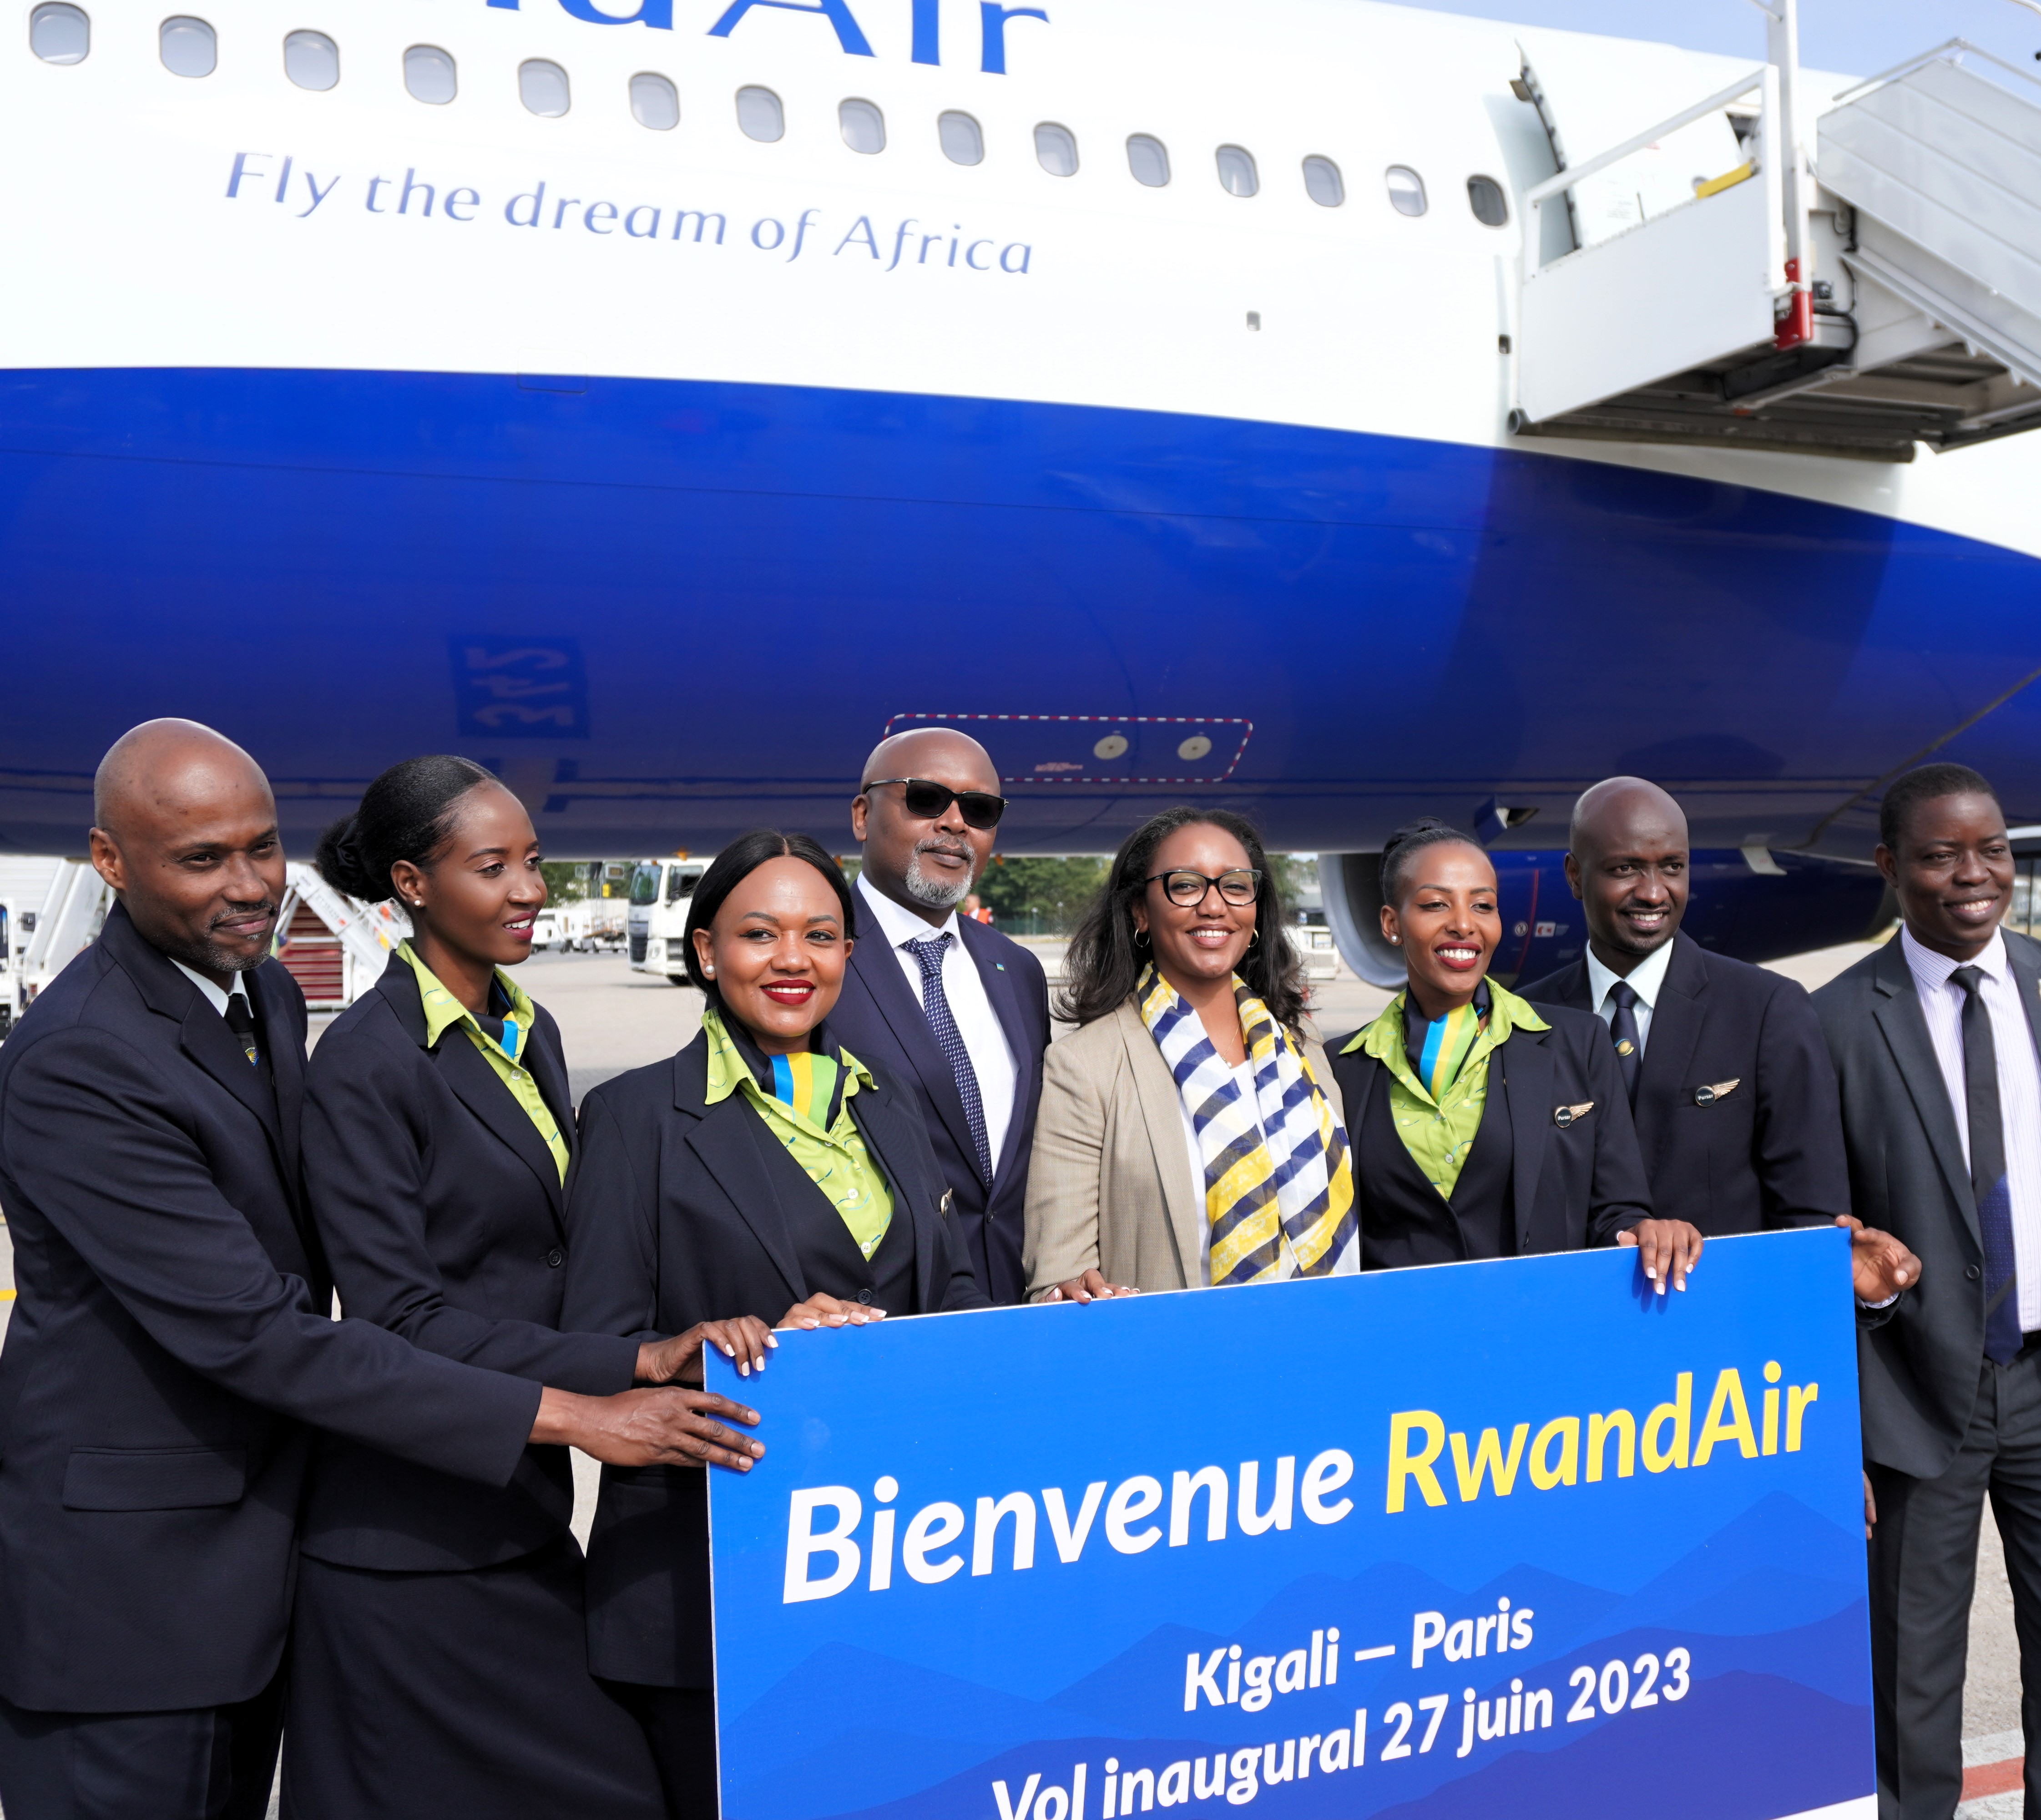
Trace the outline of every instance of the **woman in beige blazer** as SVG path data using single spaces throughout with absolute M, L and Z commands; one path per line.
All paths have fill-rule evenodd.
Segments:
M 1227 811 L 1177 808 L 1154 817 L 1127 839 L 1069 946 L 1061 1014 L 1081 1027 L 1048 1051 L 1029 1173 L 1023 1254 L 1030 1299 L 1088 1300 L 1117 1293 L 1236 1284 L 1357 1271 L 1360 1252 L 1351 1167 L 1337 1089 L 1321 1044 L 1307 1032 L 1303 968 L 1287 939 L 1275 880 L 1253 825 Z

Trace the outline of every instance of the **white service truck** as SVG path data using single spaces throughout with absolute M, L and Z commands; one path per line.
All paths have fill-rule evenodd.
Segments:
M 683 932 L 693 891 L 710 861 L 682 856 L 643 860 L 634 869 L 630 887 L 628 929 L 628 954 L 631 970 L 663 975 L 673 985 L 685 984 Z

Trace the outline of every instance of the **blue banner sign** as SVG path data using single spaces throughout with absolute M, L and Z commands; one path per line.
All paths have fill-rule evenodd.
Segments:
M 1875 1812 L 1859 1434 L 1846 1236 L 1835 1229 L 1711 1242 L 1686 1294 L 1650 1295 L 1631 1252 L 1611 1251 L 1411 1270 L 1276 1287 L 890 1322 L 869 1330 L 785 1335 L 762 1380 L 740 1380 L 718 1359 L 711 1383 L 761 1407 L 769 1456 L 750 1475 L 711 1475 L 716 1664 L 724 1811 L 729 1820 L 1116 1820 L 1249 1808 L 1274 1820 L 1634 1816 L 1667 1820 L 1854 1820 Z

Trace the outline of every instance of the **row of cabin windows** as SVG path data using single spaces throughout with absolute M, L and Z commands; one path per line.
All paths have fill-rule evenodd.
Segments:
M 59 65 L 81 63 L 90 52 L 90 21 L 82 9 L 59 0 L 35 7 L 30 21 L 31 48 L 40 59 Z M 178 15 L 163 20 L 159 29 L 160 60 L 172 74 L 190 78 L 208 77 L 217 66 L 215 29 L 200 18 Z M 331 37 L 300 29 L 284 38 L 284 69 L 289 81 L 304 90 L 328 91 L 340 81 L 339 52 Z M 421 44 L 406 50 L 402 64 L 406 90 L 420 102 L 444 105 L 455 100 L 458 85 L 455 59 L 441 48 Z M 532 114 L 549 118 L 566 115 L 572 99 L 567 72 L 550 60 L 530 59 L 518 68 L 521 100 Z M 663 75 L 644 71 L 631 78 L 629 95 L 632 117 L 649 130 L 671 130 L 681 118 L 677 89 Z M 756 142 L 777 142 L 785 133 L 784 105 L 771 90 L 755 86 L 738 89 L 734 100 L 740 130 Z M 883 111 L 869 100 L 846 99 L 838 107 L 840 132 L 847 147 L 862 155 L 879 154 L 888 143 Z M 975 166 L 986 155 L 982 128 L 972 116 L 952 110 L 938 116 L 938 140 L 943 153 L 955 164 Z M 1080 163 L 1076 136 L 1064 125 L 1043 122 L 1033 130 L 1036 158 L 1043 170 L 1059 177 L 1074 176 Z M 1137 182 L 1150 189 L 1167 186 L 1173 175 L 1168 149 L 1158 138 L 1137 133 L 1125 142 L 1129 171 Z M 1227 193 L 1246 199 L 1258 194 L 1261 182 L 1257 161 L 1246 147 L 1223 144 L 1215 153 L 1218 180 Z M 1320 206 L 1336 208 L 1345 202 L 1345 179 L 1332 159 L 1314 155 L 1303 160 L 1305 193 Z M 1429 205 L 1423 180 L 1413 169 L 1395 165 L 1384 174 L 1389 200 L 1403 216 L 1422 216 Z M 1490 177 L 1476 175 L 1467 184 L 1471 211 L 1483 224 L 1501 227 L 1509 219 L 1501 186 Z

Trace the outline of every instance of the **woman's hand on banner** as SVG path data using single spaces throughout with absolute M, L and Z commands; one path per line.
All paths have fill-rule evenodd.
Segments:
M 791 1307 L 776 1325 L 782 1329 L 814 1329 L 868 1324 L 883 1320 L 886 1312 L 881 1308 L 817 1293 Z
M 1634 1246 L 1640 1250 L 1640 1260 L 1646 1277 L 1654 1284 L 1657 1294 L 1665 1294 L 1669 1277 L 1673 1287 L 1684 1292 L 1687 1276 L 1698 1261 L 1704 1245 L 1702 1234 L 1685 1221 L 1647 1219 L 1617 1235 L 1618 1246 Z
M 645 1342 L 639 1346 L 635 1376 L 639 1383 L 665 1384 L 677 1382 L 696 1387 L 704 1384 L 703 1353 L 704 1346 L 712 1347 L 731 1360 L 742 1376 L 764 1370 L 765 1349 L 777 1346 L 765 1322 L 754 1317 L 737 1317 L 731 1319 L 699 1323 L 683 1334 L 658 1341 Z
M 1108 1284 L 1098 1269 L 1088 1268 L 1081 1276 L 1056 1285 L 1043 1299 L 1047 1302 L 1066 1300 L 1083 1303 L 1092 1300 L 1134 1295 L 1139 1292 L 1135 1287 Z

